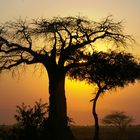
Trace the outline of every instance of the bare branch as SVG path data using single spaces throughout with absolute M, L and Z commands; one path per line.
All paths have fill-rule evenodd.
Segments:
M 51 57 L 54 63 L 55 61 L 56 63 L 56 48 L 57 40 L 56 33 L 54 33 L 54 42 L 53 49 L 51 51 Z
M 84 53 L 78 53 L 81 52 L 87 52 L 89 44 L 94 50 L 94 43 L 99 40 L 107 40 L 116 43 L 117 47 L 122 46 L 126 46 L 127 40 L 131 40 L 131 36 L 123 34 L 122 28 L 122 22 L 115 22 L 110 15 L 102 21 L 98 22 L 92 21 L 86 18 L 80 17 L 58 17 L 51 19 L 40 19 L 34 20 L 30 22 L 26 20 L 18 20 L 14 22 L 9 22 L 5 23 L 5 29 L 1 25 L 0 32 L 0 53 L 5 54 L 20 54 L 21 51 L 29 53 L 31 57 L 35 58 L 40 62 L 46 64 L 48 60 L 52 62 L 56 65 L 63 67 L 68 70 L 72 68 L 80 66 L 79 61 L 86 59 Z
M 33 64 L 37 63 L 36 59 L 29 60 L 27 59 L 21 58 L 18 60 L 14 60 L 12 59 L 4 61 L 5 62 L 1 65 L 0 66 L 0 71 L 3 70 L 7 69 L 11 69 L 11 68 L 19 66 L 21 64 Z

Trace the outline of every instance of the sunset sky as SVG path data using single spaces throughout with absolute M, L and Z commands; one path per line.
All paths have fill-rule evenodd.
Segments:
M 4 23 L 3 22 L 20 18 L 24 18 L 31 19 L 41 17 L 46 18 L 50 18 L 60 16 L 86 16 L 93 20 L 99 20 L 108 16 L 108 15 L 112 15 L 115 20 L 124 20 L 124 31 L 134 37 L 136 41 L 127 51 L 132 52 L 136 57 L 140 57 L 140 0 L 0 0 L 0 22 Z M 16 106 L 24 102 L 31 105 L 40 98 L 44 101 L 48 102 L 48 81 L 47 74 L 45 70 L 40 71 L 34 70 L 33 66 L 29 67 L 29 65 L 24 72 L 18 74 L 12 78 L 11 73 L 1 73 L 0 78 L 0 124 L 12 124 L 15 122 L 14 117 Z M 119 89 L 115 91 L 110 91 L 105 95 L 101 97 L 97 105 L 98 113 L 100 119 L 104 115 L 113 111 L 119 110 L 120 111 L 124 111 L 135 118 L 135 123 L 140 124 L 140 83 L 136 83 L 136 84 L 128 86 L 123 89 Z M 91 109 L 92 105 L 89 101 L 94 95 L 94 87 L 88 85 L 83 82 L 73 81 L 66 79 L 66 92 L 68 107 L 68 116 L 74 119 L 75 123 L 78 125 L 89 125 L 93 123 L 93 117 L 92 119 Z

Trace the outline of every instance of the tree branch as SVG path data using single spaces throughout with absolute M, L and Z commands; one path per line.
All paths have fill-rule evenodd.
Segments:
M 11 60 L 13 59 L 7 60 L 0 66 L 0 71 L 6 69 L 10 69 L 24 63 L 27 64 L 34 64 L 38 62 L 36 59 L 29 60 L 27 59 L 23 59 L 21 56 L 21 59 L 17 60 Z
M 68 65 L 64 67 L 64 68 L 66 72 L 71 69 L 74 68 L 85 66 L 86 66 L 90 64 L 90 62 L 80 62 L 82 63 L 79 62 L 75 63 L 77 62 L 69 64 Z
M 56 63 L 56 49 L 57 39 L 55 31 L 54 33 L 54 40 L 53 49 L 51 51 L 51 57 L 52 61 Z
M 11 52 L 12 51 L 16 50 L 15 51 L 19 50 L 20 52 L 20 50 L 25 51 L 29 53 L 33 56 L 36 56 L 38 54 L 30 48 L 27 48 L 20 45 L 16 43 L 12 43 L 8 42 L 9 41 L 1 37 L 0 38 L 0 52 L 2 51 L 2 52 L 6 51 L 4 52 L 9 53 L 11 48 Z M 5 44 L 8 48 L 9 47 L 8 49 L 10 50 L 3 50 L 1 48 L 3 47 L 1 46 Z M 12 48 L 12 47 L 16 47 L 17 48 Z

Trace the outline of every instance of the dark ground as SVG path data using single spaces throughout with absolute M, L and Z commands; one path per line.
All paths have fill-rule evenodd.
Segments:
M 136 125 L 138 126 L 131 126 L 128 128 L 127 128 L 126 132 L 122 135 L 119 134 L 118 130 L 112 127 L 101 127 L 100 130 L 100 140 L 140 140 L 140 125 Z M 75 126 L 77 127 L 72 127 L 73 134 L 74 134 L 77 139 L 78 140 L 92 140 L 93 136 L 94 130 L 92 126 L 83 126 L 85 127 L 81 126 Z
M 140 125 L 136 125 L 138 126 L 131 126 L 128 128 L 127 128 L 126 132 L 122 135 L 119 134 L 116 128 L 110 127 L 101 127 L 100 130 L 100 140 L 140 140 Z M 93 136 L 94 130 L 92 126 L 72 126 L 71 128 L 73 133 L 77 140 L 92 140 Z M 10 131 L 11 126 L 6 126 L 2 125 L 4 126 L 0 126 L 0 140 L 10 140 L 5 138 L 7 137 L 8 136 L 5 136 L 10 134 L 9 129 Z

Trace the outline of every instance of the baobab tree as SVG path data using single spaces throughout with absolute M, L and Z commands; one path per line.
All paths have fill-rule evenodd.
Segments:
M 65 78 L 69 70 L 80 67 L 88 65 L 92 63 L 86 56 L 93 56 L 91 52 L 91 48 L 94 48 L 94 44 L 98 41 L 108 41 L 118 47 L 125 46 L 128 41 L 132 39 L 130 36 L 123 33 L 122 22 L 115 22 L 110 16 L 99 22 L 92 21 L 86 18 L 82 17 L 58 17 L 51 19 L 36 19 L 31 21 L 23 20 L 11 21 L 0 25 L 0 71 L 13 69 L 18 66 L 22 66 L 25 64 L 29 65 L 34 64 L 40 63 L 46 70 L 48 74 L 49 82 L 49 114 L 47 124 L 50 135 L 50 139 L 73 140 L 74 138 L 68 126 L 67 113 L 66 99 L 65 94 Z
M 97 86 L 97 90 L 95 94 L 95 97 L 89 101 L 93 102 L 92 112 L 94 119 L 95 123 L 94 140 L 99 140 L 99 121 L 98 116 L 96 110 L 97 102 L 100 96 L 104 94 L 105 94 L 106 91 L 109 90 L 120 87 L 124 87 L 128 85 L 130 83 L 134 83 L 138 80 L 140 80 L 140 66 L 138 60 L 129 53 L 112 51 L 108 53 L 104 52 L 93 52 L 92 57 L 93 58 L 89 58 L 92 62 L 92 64 L 85 67 L 72 69 L 69 73 L 70 73 L 71 77 L 81 80 L 85 80 L 89 83 L 92 83 Z

